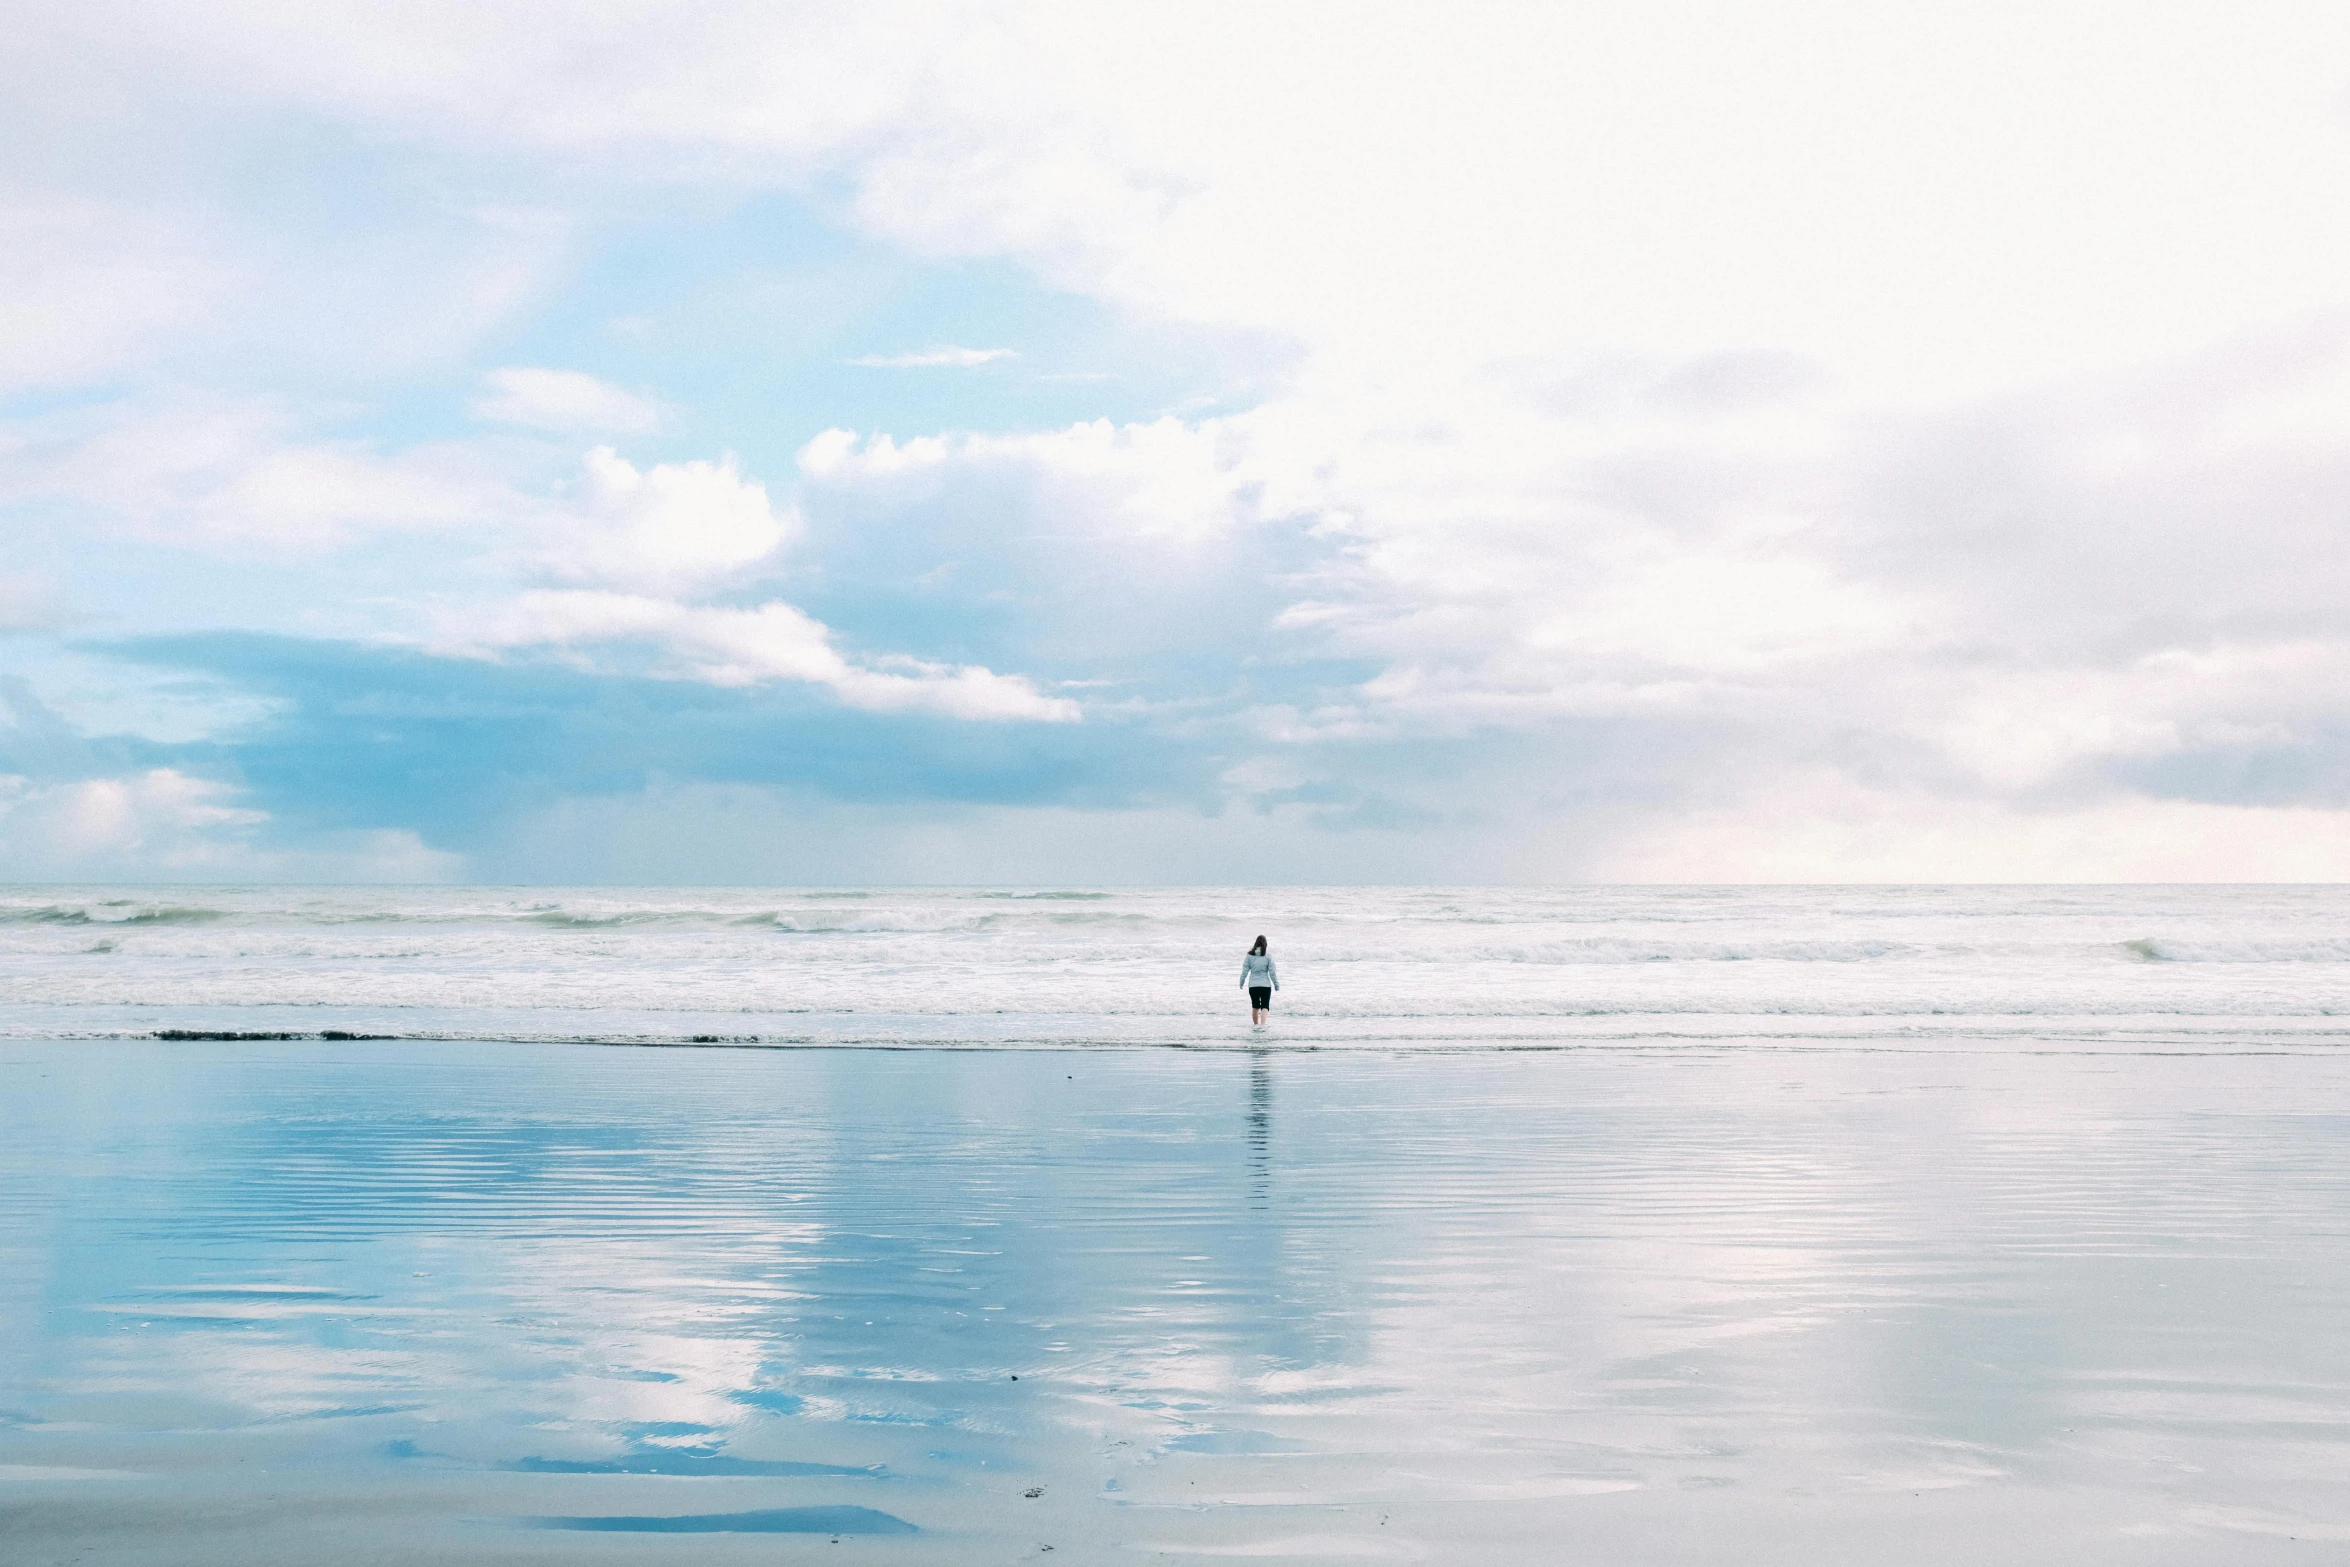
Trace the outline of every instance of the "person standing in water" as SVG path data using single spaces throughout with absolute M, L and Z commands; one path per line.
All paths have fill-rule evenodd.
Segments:
M 1245 958 L 1240 984 L 1249 992 L 1253 1026 L 1261 1026 L 1266 1022 L 1270 1007 L 1272 993 L 1279 988 L 1275 967 L 1268 953 L 1266 938 L 1261 934 Z

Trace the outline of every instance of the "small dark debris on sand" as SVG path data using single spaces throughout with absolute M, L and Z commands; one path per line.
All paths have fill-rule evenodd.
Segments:
M 342 1042 L 374 1041 L 389 1040 L 395 1036 L 366 1034 L 337 1030 L 327 1030 L 316 1033 L 293 1031 L 262 1031 L 163 1029 L 154 1031 L 151 1036 L 159 1040 L 216 1042 L 318 1040 Z
M 161 1040 L 184 1041 L 280 1041 L 311 1037 L 291 1032 L 247 1031 L 213 1031 L 174 1029 L 155 1030 L 153 1037 Z

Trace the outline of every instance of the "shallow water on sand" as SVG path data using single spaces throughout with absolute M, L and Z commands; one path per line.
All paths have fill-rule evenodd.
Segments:
M 649 1050 L 537 1044 L 0 1042 L 0 1556 L 13 1564 L 825 1560 L 928 1563 L 1165 1560 L 1740 1563 L 2334 1561 L 2350 1548 L 2349 1061 L 2330 1052 L 2127 1055 L 2030 1047 L 1393 1053 Z

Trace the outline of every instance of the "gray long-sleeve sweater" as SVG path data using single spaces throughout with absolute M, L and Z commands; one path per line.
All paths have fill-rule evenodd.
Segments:
M 1252 952 L 1245 956 L 1240 984 L 1242 988 L 1262 987 L 1278 990 L 1279 986 L 1274 964 L 1269 955 Z

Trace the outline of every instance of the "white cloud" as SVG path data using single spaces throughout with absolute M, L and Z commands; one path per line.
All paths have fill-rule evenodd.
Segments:
M 2339 882 L 2350 880 L 2350 812 L 2310 807 L 2252 806 L 2118 796 L 2036 812 L 1993 799 L 1964 800 L 1865 788 L 1835 774 L 1782 777 L 1732 805 L 1651 815 L 1620 827 L 1585 863 L 1584 874 L 1601 881 L 1685 883 L 1840 881 L 1909 883 L 2182 882 L 2212 881 Z
M 43 783 L 18 775 L 0 775 L 0 874 L 23 879 L 151 881 L 211 880 L 424 882 L 452 880 L 462 865 L 458 857 L 426 847 L 411 831 L 389 830 L 334 834 L 292 846 L 262 842 L 267 813 L 237 804 L 236 788 L 167 768 Z
M 160 767 L 141 774 L 35 787 L 23 777 L 6 779 L 5 822 L 15 857 L 33 857 L 35 838 L 48 857 L 63 864 L 150 851 L 159 864 L 170 866 L 201 864 L 220 852 L 206 835 L 213 829 L 249 827 L 267 819 L 264 813 L 229 805 L 234 789 Z
M 479 419 L 561 432 L 603 431 L 621 434 L 645 434 L 659 428 L 662 410 L 654 403 L 583 372 L 526 367 L 509 367 L 490 371 L 483 379 L 483 391 L 471 405 L 471 412 Z
M 1030 681 L 974 666 L 948 666 L 899 656 L 878 660 L 879 667 L 852 662 L 834 647 L 830 630 L 787 603 L 772 602 L 749 608 L 699 606 L 602 590 L 536 591 L 447 627 L 444 643 L 454 650 L 479 652 L 523 648 L 578 649 L 635 645 L 656 651 L 655 673 L 725 686 L 752 686 L 782 679 L 825 686 L 849 706 L 877 712 L 930 712 L 963 719 L 1074 722 L 1082 715 L 1075 701 L 1041 695 Z
M 302 11 L 119 6 L 108 23 L 48 22 L 121 71 L 143 50 L 174 79 L 359 120 L 392 138 L 594 156 L 606 177 L 794 186 L 838 176 L 861 223 L 930 254 L 1012 256 L 1052 280 L 1181 318 L 1253 325 L 1300 337 L 1330 361 L 1387 377 L 1503 356 L 1602 347 L 1669 357 L 1759 347 L 1813 352 L 1855 382 L 1899 397 L 2139 360 L 2341 303 L 2350 217 L 2313 196 L 2350 173 L 2338 102 L 2350 20 L 2320 7 L 2260 4 L 2223 22 L 2206 7 L 2109 5 L 1941 14 L 1840 0 L 1793 4 L 1663 4 L 1620 13 L 1533 4 L 1427 9 L 877 5 L 838 17 L 750 4 L 576 8 L 513 0 L 464 12 L 345 3 Z M 109 46 L 95 51 L 76 29 L 101 25 Z
M 103 530 L 184 544 L 325 551 L 375 533 L 511 526 L 544 505 L 513 488 L 508 467 L 494 451 L 467 444 L 430 444 L 388 454 L 366 441 L 303 439 L 286 409 L 271 401 L 247 400 L 108 405 L 0 434 L 0 501 L 56 500 L 83 509 Z
M 269 813 L 237 805 L 236 788 L 165 767 L 62 782 L 34 782 L 18 775 L 0 775 L 0 875 L 55 881 L 452 881 L 464 863 L 399 828 L 336 834 L 294 844 L 262 841 Z
M 949 345 L 927 350 L 890 355 L 870 355 L 855 357 L 844 361 L 848 366 L 869 368 L 967 368 L 1015 357 L 1017 351 L 1002 348 L 974 349 Z
M 584 457 L 584 477 L 566 493 L 564 510 L 550 522 L 544 562 L 557 577 L 621 586 L 679 587 L 709 580 L 772 554 L 799 530 L 796 514 L 774 508 L 763 484 L 744 475 L 733 458 L 657 465 L 641 471 L 608 447 L 597 447 Z
M 1228 535 L 1251 514 L 1248 491 L 1264 482 L 1263 469 L 1240 466 L 1235 443 L 1221 438 L 1223 427 L 1165 419 L 1119 426 L 1103 419 L 1031 434 L 920 437 L 901 442 L 883 434 L 865 438 L 843 428 L 825 431 L 801 449 L 797 463 L 803 477 L 831 494 L 953 489 L 995 479 L 1010 479 L 1030 488 L 1033 505 L 1056 521 L 1120 541 L 1209 539 Z
M 248 401 L 105 407 L 51 425 L 0 434 L 0 502 L 62 501 L 76 508 L 102 531 L 247 555 L 259 550 L 329 552 L 387 535 L 454 532 L 485 568 L 610 586 L 673 589 L 704 583 L 769 556 L 797 535 L 801 522 L 731 457 L 636 467 L 605 445 L 584 453 L 579 478 L 549 490 L 532 472 L 538 456 L 495 440 L 434 443 L 387 451 L 364 441 L 305 439 L 286 410 L 274 403 Z
M 2178 361 L 1895 416 L 1796 378 L 1726 397 L 1687 394 L 1706 366 L 1623 367 L 1564 395 L 1479 383 L 1385 396 L 1310 388 L 1242 415 L 1004 436 L 819 438 L 800 455 L 809 506 L 893 519 L 1008 494 L 1068 573 L 1123 550 L 1126 573 L 1179 602 L 1170 539 L 1263 571 L 1284 547 L 1306 553 L 1278 622 L 1290 649 L 1371 661 L 1379 672 L 1313 707 L 1268 703 L 1258 732 L 1275 751 L 1599 720 L 1668 721 L 1713 736 L 1636 780 L 1665 814 L 1601 863 L 1575 842 L 1554 862 L 1560 874 L 1854 876 L 2089 875 L 2224 874 L 2234 840 L 2247 876 L 2276 869 L 2301 826 L 2332 811 L 2324 747 L 2350 728 L 2350 640 L 2339 619 L 2350 563 L 2328 540 L 2350 498 L 2350 455 L 2308 404 L 2335 386 L 2350 349 L 2322 333 L 2273 335 Z M 2163 769 L 2268 755 L 2316 757 L 2310 804 L 2162 800 Z M 2189 825 L 2226 835 L 2193 850 L 2130 837 Z M 2297 769 L 2240 760 L 2221 774 L 2293 778 Z M 1802 806 L 1845 768 L 1843 804 Z M 1506 798 L 1545 786 L 1496 778 L 1478 787 Z M 1572 771 L 1621 765 L 1589 754 L 1564 764 Z M 1687 848 L 1669 823 L 1689 812 Z
M 1387 665 L 1355 693 L 1362 712 L 1406 729 L 1537 723 L 1564 715 L 1750 705 L 1755 681 L 1814 677 L 1826 662 L 1881 653 L 1912 635 L 1916 595 L 1873 582 L 1823 549 L 1797 480 L 1770 471 L 1746 450 L 1745 411 L 1570 421 L 1465 388 L 1448 398 L 1449 418 L 1433 423 L 1419 403 L 1292 399 L 1247 413 L 1190 423 L 1170 418 L 1121 427 L 1101 420 L 1034 435 L 892 438 L 828 431 L 800 454 L 810 505 L 903 506 L 913 495 L 1001 494 L 1008 482 L 1064 564 L 1119 556 L 1136 579 L 1163 593 L 1169 572 L 1228 571 L 1263 577 L 1275 544 L 1303 562 L 1275 624 L 1296 645 Z M 1660 516 L 1643 496 L 1605 494 L 1609 471 L 1674 470 L 1686 487 L 1677 517 Z
M 385 530 L 435 529 L 498 520 L 498 513 L 514 503 L 491 478 L 474 470 L 465 453 L 454 451 L 413 451 L 388 458 L 358 443 L 305 444 L 268 452 L 202 499 L 197 508 L 199 523 L 209 535 L 296 544 L 335 544 L 360 534 Z
M 233 269 L 218 253 L 215 242 L 146 208 L 131 208 L 86 197 L 0 191 L 0 388 L 76 383 L 154 358 L 167 343 L 201 331 L 231 285 Z
M 1055 281 L 1184 318 L 1263 325 L 1385 374 L 1581 345 L 1685 357 L 1730 348 L 1798 348 L 1893 394 L 1981 386 L 2164 354 L 2341 301 L 2350 216 L 2318 198 L 2350 172 L 2337 102 L 2350 19 L 2321 7 L 2108 4 L 1944 13 L 1839 0 L 1794 4 L 1669 3 L 1616 12 L 1535 4 L 1411 8 L 879 5 L 839 17 L 739 3 L 676 13 L 636 3 L 578 10 L 512 0 L 465 12 L 347 4 L 303 12 L 150 10 L 128 29 L 175 67 L 417 138 L 594 155 L 609 173 L 783 184 L 844 175 L 860 222 L 932 254 L 1013 256 Z
M 65 619 L 66 607 L 62 595 L 47 578 L 29 573 L 0 575 L 0 633 L 56 629 Z

